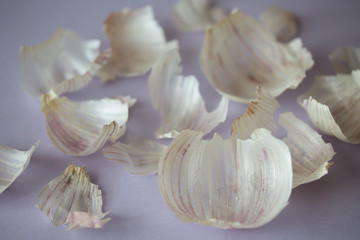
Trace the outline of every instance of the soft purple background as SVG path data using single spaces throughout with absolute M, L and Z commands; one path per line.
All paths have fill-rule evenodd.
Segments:
M 184 239 L 360 239 L 360 168 L 359 145 L 346 144 L 331 137 L 323 137 L 332 143 L 337 154 L 334 158 L 334 164 L 327 175 L 320 180 L 294 189 L 288 205 L 275 220 L 260 228 L 249 230 L 221 230 L 205 226 L 180 222 L 173 214 L 163 200 L 158 189 L 157 176 L 138 176 L 129 174 L 118 164 L 105 159 L 100 152 L 87 157 L 70 157 L 57 150 L 50 142 L 45 131 L 45 120 L 42 114 L 40 101 L 29 96 L 20 89 L 18 54 L 19 46 L 36 44 L 50 37 L 58 27 L 70 28 L 85 38 L 102 40 L 102 49 L 108 48 L 108 42 L 102 28 L 102 22 L 110 12 L 119 10 L 126 7 L 135 8 L 149 4 L 153 6 L 157 20 L 164 28 L 168 39 L 178 38 L 184 67 L 184 74 L 193 74 L 199 78 L 201 92 L 209 109 L 214 109 L 220 98 L 207 81 L 200 68 L 198 57 L 203 38 L 203 33 L 184 33 L 175 29 L 168 13 L 175 1 L 156 0 L 150 1 L 82 1 L 78 0 L 56 1 L 35 0 L 11 1 L 2 0 L 0 4 L 0 97 L 0 143 L 23 150 L 27 149 L 39 138 L 41 142 L 25 172 L 0 196 L 0 239 Z M 327 56 L 339 45 L 359 44 L 360 35 L 359 26 L 359 2 L 355 0 L 340 1 L 310 0 L 297 1 L 279 0 L 244 1 L 224 0 L 217 3 L 229 10 L 236 7 L 253 16 L 257 16 L 269 6 L 279 6 L 289 9 L 298 15 L 301 21 L 301 36 L 305 46 L 313 53 L 315 65 L 298 89 L 288 91 L 278 98 L 282 105 L 279 112 L 292 111 L 299 117 L 308 122 L 307 116 L 302 108 L 298 106 L 294 99 L 309 88 L 315 74 L 334 74 Z M 54 178 L 60 175 L 69 163 L 85 166 L 93 182 L 99 185 L 103 192 L 104 211 L 110 211 L 109 215 L 112 219 L 102 230 L 84 229 L 66 232 L 64 226 L 54 227 L 43 213 L 35 207 L 41 188 Z M 78 92 L 67 95 L 72 100 L 98 99 L 120 94 L 128 94 L 139 99 L 137 104 L 131 110 L 127 133 L 152 138 L 160 123 L 160 115 L 152 108 L 147 88 L 147 75 L 136 78 L 125 78 L 103 85 L 96 78 L 89 86 Z M 246 111 L 246 106 L 231 101 L 227 121 L 219 125 L 216 129 L 223 137 L 228 137 L 232 121 Z M 277 135 L 282 136 L 281 130 Z

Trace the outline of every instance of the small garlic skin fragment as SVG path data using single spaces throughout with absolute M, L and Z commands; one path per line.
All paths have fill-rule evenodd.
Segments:
M 113 143 L 124 134 L 126 130 L 126 123 L 128 119 L 128 104 L 116 99 L 106 99 L 77 102 L 73 102 L 65 97 L 58 97 L 55 93 L 51 92 L 42 96 L 42 110 L 47 122 L 46 130 L 51 141 L 59 150 L 69 155 L 78 156 L 84 156 L 89 155 L 99 150 L 109 138 Z
M 350 74 L 354 70 L 359 70 L 360 68 L 360 48 L 358 48 L 351 46 L 348 46 L 344 47 L 338 47 L 330 56 L 330 58 L 331 62 L 337 73 L 344 74 Z
M 31 157 L 33 153 L 41 141 L 38 140 L 29 150 L 25 151 L 20 151 L 0 144 L 0 194 L 5 190 L 15 181 L 17 177 L 21 175 L 28 165 L 30 161 Z
M 133 174 L 148 175 L 157 173 L 158 169 L 158 165 L 161 158 L 167 146 L 159 143 L 153 140 L 143 138 L 134 136 L 128 136 L 129 140 L 129 144 L 125 144 L 118 142 L 109 147 L 104 148 L 102 152 L 107 159 L 118 162 L 124 167 L 124 169 Z
M 203 46 L 200 55 L 200 62 L 203 71 L 214 88 L 221 94 L 228 97 L 232 100 L 239 102 L 248 103 L 257 98 L 255 92 L 258 86 L 260 86 L 273 97 L 279 96 L 284 91 L 289 88 L 294 89 L 298 86 L 305 76 L 305 71 L 311 68 L 313 64 L 311 53 L 303 47 L 300 39 L 295 39 L 287 44 L 283 44 L 277 41 L 272 34 L 266 31 L 256 20 L 235 9 L 230 15 L 208 29 L 207 29 Z
M 302 184 L 308 183 L 319 179 L 327 173 L 328 169 L 331 165 L 329 162 L 335 154 L 333 147 L 330 143 L 325 143 L 319 134 L 308 125 L 299 119 L 292 113 L 288 112 L 280 114 L 279 118 L 280 125 L 286 129 L 288 133 L 287 137 L 282 140 L 288 145 L 292 156 L 293 178 L 293 188 L 294 188 Z
M 208 225 L 218 228 L 252 228 L 259 227 L 267 223 L 277 216 L 282 209 L 287 205 L 292 188 L 292 177 L 291 156 L 288 148 L 284 142 L 272 136 L 269 130 L 263 129 L 256 129 L 248 140 L 238 139 L 235 145 L 229 140 L 224 140 L 217 134 L 210 140 L 201 140 L 204 133 L 188 130 L 182 131 L 172 142 L 164 154 L 159 165 L 159 186 L 164 199 L 169 206 L 182 221 L 197 223 Z
M 356 70 L 349 74 L 339 74 L 335 76 L 317 76 L 310 90 L 298 98 L 299 104 L 306 110 L 311 121 L 319 130 L 326 134 L 337 137 L 339 139 L 345 142 L 359 144 L 360 142 L 360 70 Z
M 91 81 L 93 77 L 105 63 L 110 53 L 106 52 L 100 54 L 99 50 L 100 44 L 100 40 L 84 40 L 77 34 L 70 30 L 59 28 L 51 37 L 42 43 L 32 46 L 22 46 L 20 49 L 21 84 L 24 90 L 33 97 L 38 98 L 43 94 L 45 94 L 52 90 L 59 95 L 81 89 Z
M 99 73 L 100 77 L 103 82 L 113 80 L 118 76 L 127 76 L 127 77 L 143 75 L 150 70 L 150 69 L 159 56 L 168 49 L 176 48 L 178 45 L 177 41 L 173 41 L 167 42 L 162 28 L 157 22 L 154 17 L 154 14 L 151 6 L 146 6 L 135 10 L 123 9 L 122 11 L 115 13 L 111 13 L 104 22 L 104 27 L 110 43 L 111 49 L 111 56 L 109 61 Z
M 273 7 L 266 10 L 260 16 L 260 21 L 264 28 L 269 32 L 273 34 L 276 39 L 280 42 L 286 43 L 290 41 L 295 38 L 298 33 L 298 23 L 295 15 L 291 12 L 282 8 L 277 7 Z
M 226 119 L 228 107 L 228 99 L 223 96 L 216 109 L 209 113 L 205 108 L 205 104 L 199 92 L 199 83 L 195 76 L 186 76 L 180 75 L 181 69 L 181 59 L 177 49 L 172 49 L 162 55 L 153 66 L 149 79 L 149 84 L 150 94 L 154 108 L 161 112 L 162 122 L 160 127 L 155 134 L 157 138 L 174 138 L 181 130 L 190 129 L 200 131 L 207 133 L 214 129 L 218 124 Z
M 111 97 L 114 99 L 119 99 L 123 104 L 127 103 L 129 108 L 131 108 L 136 104 L 137 100 L 136 98 L 133 98 L 129 95 L 124 96 L 122 95 L 119 95 Z
M 70 230 L 82 227 L 97 228 L 102 228 L 104 224 L 108 222 L 110 218 L 103 219 L 107 213 L 102 213 L 102 194 L 98 186 L 90 182 L 89 177 L 85 170 L 85 166 L 81 168 L 70 163 L 63 174 L 53 180 L 44 187 L 43 187 L 39 196 L 39 200 L 37 207 L 48 216 L 52 223 L 56 226 L 68 224 L 67 230 Z
M 204 31 L 208 27 L 216 23 L 226 16 L 225 12 L 219 8 L 209 8 L 209 0 L 179 0 L 175 5 L 171 13 L 172 19 L 176 27 L 181 30 L 186 31 L 190 31 L 194 32 L 199 31 Z

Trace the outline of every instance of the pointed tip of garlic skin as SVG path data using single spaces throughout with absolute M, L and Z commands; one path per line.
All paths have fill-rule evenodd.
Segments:
M 337 73 L 344 74 L 351 74 L 352 71 L 360 69 L 360 47 L 347 46 L 345 47 L 338 47 L 329 57 L 332 64 Z

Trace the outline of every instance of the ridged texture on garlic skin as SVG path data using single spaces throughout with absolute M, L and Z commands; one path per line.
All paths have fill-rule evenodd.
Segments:
M 320 76 L 316 77 L 314 83 L 309 91 L 298 98 L 299 104 L 306 110 L 311 121 L 320 131 L 329 135 L 334 136 L 345 142 L 359 144 L 360 142 L 360 70 L 356 70 L 350 75 L 339 74 L 335 76 Z
M 81 227 L 100 228 L 111 219 L 109 218 L 104 219 L 107 213 L 102 213 L 102 194 L 98 186 L 90 182 L 89 177 L 85 170 L 85 167 L 81 168 L 70 163 L 62 175 L 53 180 L 44 187 L 43 187 L 39 196 L 39 200 L 37 207 L 48 216 L 52 223 L 56 226 L 68 224 L 67 231 Z
M 298 33 L 298 25 L 297 20 L 294 14 L 282 8 L 274 7 L 275 8 L 270 8 L 263 12 L 260 16 L 260 21 L 262 25 L 268 32 L 272 33 L 277 40 L 284 43 L 288 42 L 295 38 Z
M 292 187 L 292 177 L 291 158 L 289 150 L 285 143 L 273 137 L 267 129 L 256 129 L 249 140 L 238 140 L 235 145 L 229 140 L 224 140 L 217 134 L 210 140 L 201 140 L 204 133 L 187 130 L 181 132 L 172 142 L 164 154 L 159 166 L 159 183 L 161 192 L 166 202 L 175 213 L 178 218 L 184 221 L 209 225 L 218 228 L 253 228 L 262 226 L 273 219 L 287 205 Z
M 293 189 L 299 185 L 311 182 L 319 179 L 327 173 L 332 163 L 329 162 L 335 154 L 332 145 L 329 143 L 325 143 L 319 134 L 308 125 L 299 119 L 292 113 L 288 112 L 280 114 L 279 118 L 280 125 L 286 129 L 288 133 L 287 137 L 282 140 L 288 145 L 292 156 L 293 178 Z
M 153 64 L 162 53 L 169 49 L 176 47 L 178 45 L 177 41 L 173 41 L 167 42 L 162 28 L 154 18 L 154 14 L 151 6 L 147 6 L 134 10 L 125 9 L 119 12 L 110 14 L 104 22 L 104 27 L 110 43 L 111 49 L 111 56 L 109 61 L 100 72 L 99 74 L 103 82 L 109 81 L 114 79 L 118 76 L 137 76 L 142 75 L 149 71 Z
M 99 50 L 100 44 L 100 40 L 84 40 L 76 33 L 66 29 L 59 28 L 49 39 L 37 45 L 31 46 L 22 46 L 20 49 L 21 84 L 24 90 L 32 96 L 38 98 L 43 94 L 45 94 L 52 90 L 58 94 L 79 90 L 89 83 L 106 61 L 108 53 L 104 53 L 100 54 Z
M 338 47 L 330 56 L 330 58 L 331 62 L 337 73 L 346 74 L 350 74 L 354 70 L 359 70 L 360 68 L 360 48 L 358 48 L 350 46 L 345 46 L 347 47 Z
M 68 155 L 81 156 L 89 155 L 99 150 L 109 138 L 113 143 L 124 134 L 126 130 L 126 124 L 128 117 L 128 104 L 115 99 L 105 99 L 80 102 L 73 102 L 64 97 L 59 97 L 52 92 L 48 94 L 43 95 L 42 104 L 42 111 L 47 121 L 46 129 L 51 142 L 60 150 Z
M 163 54 L 153 66 L 149 79 L 149 84 L 150 94 L 154 108 L 161 112 L 162 122 L 160 127 L 155 134 L 157 138 L 174 138 L 181 130 L 190 129 L 200 131 L 207 133 L 214 129 L 219 123 L 224 121 L 226 117 L 228 108 L 228 99 L 223 96 L 216 109 L 209 113 L 205 108 L 205 104 L 199 92 L 199 83 L 195 76 L 184 76 L 180 75 L 181 69 L 181 61 L 179 53 L 177 49 L 173 49 Z
M 229 16 L 207 30 L 203 46 L 200 55 L 201 66 L 204 73 L 212 85 L 219 93 L 228 97 L 235 101 L 248 103 L 257 98 L 255 94 L 257 86 L 260 86 L 272 96 L 275 97 L 279 95 L 288 88 L 296 88 L 305 76 L 305 71 L 311 68 L 313 64 L 312 55 L 303 47 L 300 39 L 295 39 L 286 45 L 278 42 L 271 33 L 267 32 L 256 20 L 235 9 Z
M 104 148 L 102 152 L 107 159 L 120 163 L 124 168 L 124 169 L 133 174 L 149 175 L 157 173 L 158 169 L 158 165 L 161 158 L 167 146 L 159 143 L 153 140 L 146 139 L 139 137 L 132 136 L 128 136 L 129 140 L 129 144 L 125 144 L 118 142 L 109 147 Z
M 39 144 L 38 140 L 29 150 L 25 151 L 20 151 L 0 144 L 0 194 L 5 190 L 15 181 L 17 177 L 21 175 L 28 165 L 30 161 L 32 155 L 35 150 Z
M 176 4 L 172 10 L 171 15 L 175 26 L 179 29 L 185 31 L 193 31 L 193 32 L 206 30 L 206 28 L 216 23 L 226 16 L 225 12 L 219 8 L 210 8 L 208 0 L 179 0 Z

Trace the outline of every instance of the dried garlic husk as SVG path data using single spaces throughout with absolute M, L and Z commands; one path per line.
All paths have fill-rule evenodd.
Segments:
M 104 148 L 102 152 L 107 159 L 118 162 L 124 167 L 124 169 L 133 174 L 149 175 L 157 173 L 158 169 L 158 164 L 167 146 L 152 140 L 133 136 L 129 136 L 129 144 L 125 144 L 118 142 L 113 145 L 109 147 Z
M 348 46 L 346 47 L 338 47 L 330 56 L 330 58 L 331 62 L 337 73 L 347 74 L 351 74 L 352 71 L 360 69 L 360 48 L 352 47 L 353 46 Z
M 85 40 L 73 31 L 59 28 L 49 39 L 35 46 L 21 46 L 20 52 L 21 84 L 24 90 L 32 96 L 37 98 L 51 90 L 58 94 L 79 90 L 90 82 L 92 78 L 107 61 L 109 52 L 99 53 L 100 40 Z
M 15 181 L 17 177 L 21 175 L 28 165 L 32 155 L 34 151 L 39 144 L 40 141 L 37 141 L 29 150 L 25 151 L 20 151 L 0 144 L 0 194 L 6 189 Z
M 129 108 L 131 108 L 136 104 L 137 100 L 137 99 L 132 97 L 129 95 L 124 96 L 122 95 L 119 95 L 111 97 L 114 99 L 118 99 L 119 100 L 123 103 L 127 103 Z
M 149 84 L 150 94 L 154 108 L 160 111 L 162 118 L 162 122 L 160 127 L 155 134 L 157 138 L 174 138 L 181 130 L 190 129 L 208 133 L 221 122 L 225 120 L 228 108 L 228 99 L 223 97 L 216 109 L 209 113 L 207 111 L 203 100 L 200 94 L 198 80 L 193 76 L 184 76 L 180 75 L 181 69 L 181 59 L 177 49 L 173 49 L 163 54 L 153 66 L 149 79 Z
M 200 60 L 203 71 L 213 86 L 219 93 L 239 102 L 249 102 L 256 98 L 255 92 L 258 85 L 260 86 L 272 96 L 276 97 L 289 88 L 295 89 L 305 76 L 305 71 L 312 67 L 313 61 L 310 53 L 303 47 L 300 39 L 296 39 L 287 44 L 283 44 L 278 42 L 271 33 L 267 32 L 261 25 L 252 18 L 235 9 L 229 16 L 207 30 L 200 56 Z
M 309 126 L 289 112 L 279 115 L 279 124 L 288 131 L 288 136 L 283 140 L 288 146 L 290 150 L 292 158 L 293 174 L 293 188 L 299 185 L 317 180 L 326 174 L 328 169 L 332 163 L 329 163 L 335 153 L 331 144 L 329 143 L 325 143 L 319 134 Z
M 42 104 L 42 110 L 47 121 L 47 133 L 52 143 L 60 150 L 69 155 L 80 156 L 90 155 L 100 149 L 109 138 L 113 143 L 124 134 L 126 130 L 126 124 L 128 117 L 128 104 L 116 99 L 105 99 L 80 102 L 73 102 L 64 97 L 58 97 L 55 93 L 51 92 L 48 94 L 43 95 Z
M 272 33 L 277 40 L 284 43 L 288 42 L 295 38 L 298 32 L 298 25 L 297 20 L 294 14 L 287 10 L 278 7 L 274 7 L 266 10 L 260 16 L 260 22 L 268 32 Z
M 335 76 L 317 76 L 310 90 L 298 98 L 298 102 L 306 110 L 311 121 L 319 130 L 329 135 L 334 136 L 345 142 L 359 144 L 360 140 L 360 70 L 352 72 L 350 75 L 343 74 L 339 74 Z
M 112 80 L 118 76 L 136 76 L 145 74 L 149 70 L 160 55 L 165 51 L 172 48 L 177 47 L 178 43 L 175 41 L 167 42 L 165 36 L 164 31 L 154 18 L 153 10 L 151 6 L 146 6 L 136 10 L 125 9 L 119 12 L 110 14 L 107 18 L 104 23 L 105 30 L 110 42 L 111 48 L 111 56 L 109 61 L 100 72 L 101 79 L 105 82 Z
M 219 8 L 210 8 L 208 0 L 179 0 L 173 8 L 171 13 L 174 24 L 178 29 L 185 31 L 201 31 L 206 30 L 206 28 L 216 23 L 226 16 L 225 12 Z
M 107 213 L 102 213 L 102 194 L 98 186 L 90 182 L 89 177 L 85 170 L 85 166 L 81 168 L 70 163 L 63 174 L 53 180 L 44 187 L 39 195 L 39 202 L 37 206 L 40 210 L 46 214 L 55 226 L 66 224 L 68 225 L 67 230 L 70 230 L 82 227 L 95 228 L 102 228 L 104 224 L 108 222 L 110 218 L 103 219 Z

